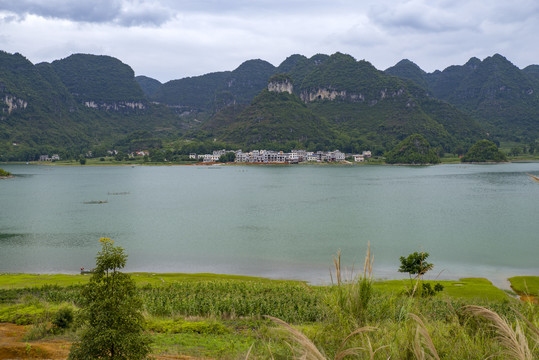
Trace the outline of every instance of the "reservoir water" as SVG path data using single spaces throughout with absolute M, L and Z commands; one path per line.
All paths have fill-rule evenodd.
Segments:
M 328 283 L 332 255 L 341 248 L 343 263 L 361 269 L 368 241 L 374 254 L 374 275 L 378 278 L 398 278 L 399 257 L 421 249 L 431 254 L 428 260 L 436 265 L 430 278 L 486 277 L 497 283 L 512 275 L 539 275 L 539 184 L 532 181 L 525 173 L 539 175 L 539 163 L 512 163 L 492 165 L 465 165 L 457 164 L 422 167 L 392 166 L 151 166 L 121 167 L 2 165 L 3 169 L 16 174 L 15 178 L 0 181 L 0 272 L 77 273 L 80 267 L 92 268 L 101 237 L 110 237 L 128 253 L 127 270 L 151 272 L 209 272 L 307 280 L 316 283 Z

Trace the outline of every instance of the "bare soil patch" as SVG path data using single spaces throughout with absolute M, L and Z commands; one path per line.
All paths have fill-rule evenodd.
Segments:
M 24 326 L 7 323 L 0 323 L 0 359 L 50 359 L 52 360 L 67 359 L 69 353 L 70 343 L 66 341 L 57 339 L 34 341 L 24 342 L 23 337 L 28 328 Z
M 36 341 L 23 341 L 24 335 L 30 326 L 25 326 L 8 323 L 0 323 L 0 360 L 31 359 L 63 360 L 67 359 L 69 354 L 71 343 L 67 341 L 58 339 L 48 339 Z M 196 359 L 191 357 L 178 355 L 150 355 L 151 359 L 162 360 L 183 359 L 185 360 Z

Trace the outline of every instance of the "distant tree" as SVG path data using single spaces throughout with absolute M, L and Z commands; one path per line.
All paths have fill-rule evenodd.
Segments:
M 522 150 L 522 148 L 517 146 L 518 147 L 512 147 L 510 151 L 510 155 L 513 156 L 517 156 L 521 154 Z
M 470 148 L 469 150 L 461 159 L 462 162 L 502 162 L 507 160 L 505 154 L 500 151 L 494 142 L 485 139 L 479 141 Z
M 81 311 L 85 325 L 79 340 L 73 344 L 68 359 L 123 359 L 145 359 L 150 351 L 150 340 L 144 333 L 144 319 L 140 311 L 142 304 L 134 282 L 129 275 L 118 271 L 125 266 L 127 257 L 124 253 L 123 248 L 115 246 L 112 240 L 108 238 L 100 238 L 102 248 L 96 258 L 96 266 L 88 283 L 83 289 L 81 293 L 83 300 Z
M 0 176 L 6 177 L 11 176 L 11 173 L 6 171 L 2 169 L 0 169 Z
M 401 265 L 398 271 L 408 273 L 410 278 L 415 274 L 418 279 L 425 274 L 425 273 L 433 268 L 433 264 L 427 262 L 426 260 L 429 256 L 429 253 L 425 252 L 415 252 L 405 257 L 401 256 L 400 259 Z
M 402 141 L 392 150 L 385 154 L 387 164 L 433 164 L 440 163 L 440 159 L 438 155 L 430 146 L 427 140 L 421 134 L 413 134 Z
M 534 154 L 535 150 L 536 150 L 536 146 L 535 142 L 531 142 L 528 146 L 528 150 L 529 154 Z
M 79 160 L 80 165 L 85 165 L 86 163 L 86 158 L 83 157 L 83 155 L 80 155 Z
M 156 149 L 152 149 L 151 151 L 150 149 L 150 155 L 149 155 L 152 162 L 163 162 L 166 160 L 165 156 L 165 152 L 161 151 L 163 150 Z
M 230 162 L 234 162 L 236 156 L 234 152 L 227 152 L 219 157 L 218 162 L 225 163 Z
M 429 256 L 429 254 L 425 252 L 414 252 L 406 257 L 402 256 L 400 258 L 401 265 L 398 271 L 401 272 L 405 272 L 409 274 L 410 280 L 413 284 L 412 277 L 413 274 L 417 280 L 416 284 L 411 291 L 411 296 L 416 295 L 416 291 L 420 294 L 426 296 L 434 295 L 436 291 L 440 291 L 444 289 L 437 286 L 435 291 L 431 288 L 430 284 L 422 284 L 421 288 L 419 286 L 422 276 L 428 271 L 432 269 L 434 265 L 426 261 Z

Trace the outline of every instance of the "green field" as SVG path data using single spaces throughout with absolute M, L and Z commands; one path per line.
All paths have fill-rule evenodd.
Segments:
M 464 309 L 468 305 L 480 305 L 495 311 L 514 328 L 522 315 L 528 323 L 519 322 L 526 337 L 533 356 L 539 356 L 539 347 L 533 334 L 539 327 L 539 306 L 520 302 L 494 286 L 487 279 L 469 278 L 452 281 L 429 282 L 442 284 L 445 289 L 433 296 L 410 296 L 411 282 L 407 280 L 359 281 L 340 285 L 314 286 L 296 281 L 282 281 L 251 277 L 209 274 L 171 274 L 131 273 L 143 300 L 147 329 L 153 340 L 152 353 L 156 355 L 189 356 L 231 359 L 244 358 L 251 347 L 250 358 L 268 358 L 281 359 L 294 358 L 291 348 L 301 354 L 303 348 L 280 327 L 263 316 L 268 315 L 284 320 L 306 335 L 328 358 L 334 358 L 342 342 L 350 332 L 359 327 L 370 326 L 368 333 L 360 334 L 347 341 L 346 347 L 363 348 L 357 358 L 368 358 L 369 348 L 379 349 L 376 358 L 415 359 L 414 346 L 426 346 L 412 313 L 419 316 L 425 326 L 440 359 L 483 359 L 491 356 L 492 360 L 509 358 L 496 332 L 487 320 L 481 320 Z M 77 313 L 81 302 L 80 291 L 91 275 L 56 275 L 0 274 L 0 321 L 28 325 L 29 342 L 43 337 L 77 339 L 78 326 L 76 320 L 71 327 L 60 332 L 50 324 L 62 308 L 68 307 Z M 539 277 L 518 277 L 510 279 L 517 293 L 525 284 L 530 291 L 538 291 Z
M 517 276 L 515 277 L 509 278 L 510 283 L 512 288 L 520 295 L 530 295 L 534 296 L 539 297 L 539 276 Z

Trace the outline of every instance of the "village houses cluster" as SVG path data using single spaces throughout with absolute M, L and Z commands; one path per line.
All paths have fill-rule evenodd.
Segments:
M 346 157 L 352 157 L 355 162 L 363 162 L 367 158 L 371 157 L 371 151 L 365 151 L 361 154 L 346 154 L 338 150 L 326 152 L 322 151 L 313 152 L 309 152 L 305 150 L 293 150 L 288 153 L 282 151 L 262 150 L 254 150 L 250 152 L 242 152 L 242 150 L 214 150 L 212 154 L 206 154 L 202 155 L 192 153 L 188 156 L 192 159 L 202 159 L 204 163 L 217 162 L 222 155 L 231 152 L 235 153 L 235 162 L 242 163 L 290 163 L 313 162 L 344 162 Z

